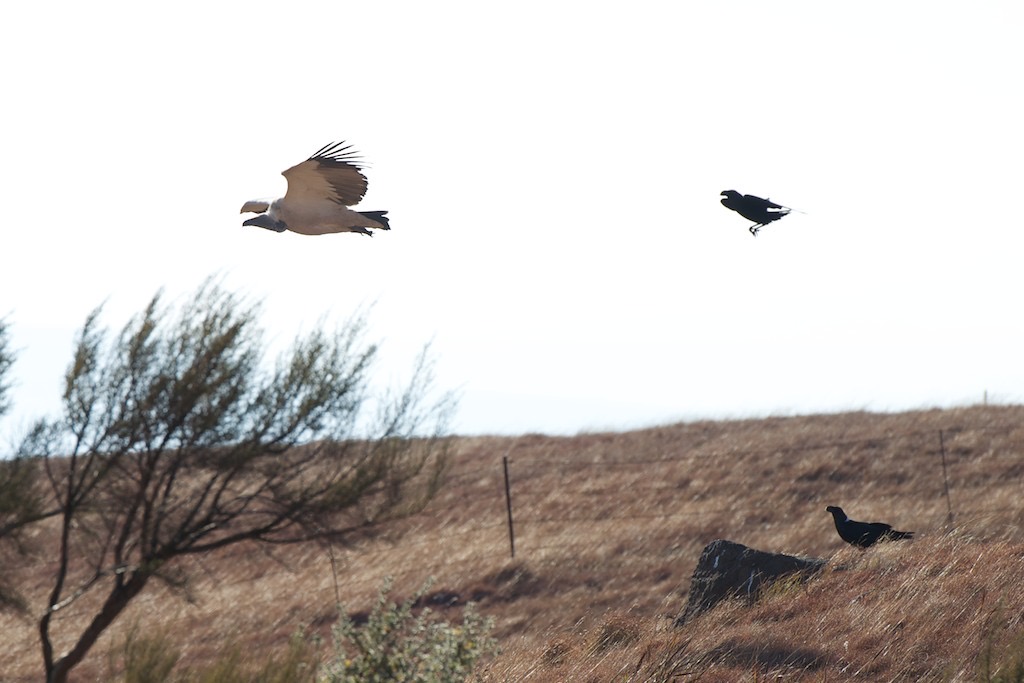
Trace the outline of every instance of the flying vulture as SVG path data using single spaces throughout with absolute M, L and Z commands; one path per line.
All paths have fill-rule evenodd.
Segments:
M 827 506 L 826 511 L 832 514 L 837 531 L 843 540 L 855 546 L 866 548 L 881 540 L 892 540 L 909 539 L 913 537 L 914 532 L 896 531 L 888 524 L 877 522 L 863 522 L 851 520 L 839 506 Z
M 367 180 L 362 171 L 357 154 L 345 142 L 327 144 L 305 161 L 283 171 L 288 187 L 284 197 L 272 201 L 262 200 L 246 201 L 240 213 L 254 212 L 258 215 L 243 222 L 243 226 L 257 226 L 277 232 L 288 230 L 299 234 L 310 235 L 345 232 L 354 232 L 372 236 L 370 229 L 390 230 L 387 211 L 355 211 L 349 208 L 362 200 L 367 188 Z
M 759 229 L 769 223 L 778 220 L 789 213 L 791 209 L 762 198 L 752 195 L 743 195 L 734 190 L 726 190 L 721 193 L 723 205 L 755 223 L 748 228 L 752 235 L 757 236 Z

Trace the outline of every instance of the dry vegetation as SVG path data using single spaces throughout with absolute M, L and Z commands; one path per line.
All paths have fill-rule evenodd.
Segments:
M 71 679 L 86 681 L 113 679 L 108 656 L 133 624 L 144 630 L 168 629 L 191 663 L 211 660 L 231 642 L 262 653 L 284 647 L 295 629 L 328 634 L 340 601 L 351 614 L 369 609 L 385 575 L 395 576 L 396 594 L 410 594 L 430 576 L 436 577 L 431 602 L 440 613 L 475 599 L 483 614 L 493 616 L 502 652 L 482 673 L 485 681 L 740 680 L 976 680 L 1000 666 L 1024 632 L 1023 535 L 1024 407 L 982 406 L 887 415 L 865 413 L 680 424 L 625 433 L 458 439 L 448 484 L 422 514 L 381 529 L 378 536 L 335 551 L 336 584 L 328 552 L 315 546 L 275 548 L 270 554 L 247 545 L 180 566 L 189 582 L 176 588 L 157 585 L 141 595 Z M 719 537 L 762 549 L 829 557 L 831 568 L 805 586 L 776 586 L 755 607 L 727 603 L 678 630 L 671 625 L 685 604 L 688 581 L 702 547 Z M 32 538 L 30 555 L 4 559 L 5 570 L 27 598 L 28 613 L 1 612 L 0 682 L 40 680 L 36 620 L 46 588 L 51 531 L 40 527 Z M 881 519 L 918 532 L 918 540 L 860 552 L 842 545 L 823 507 L 838 503 L 857 519 Z M 515 558 L 510 558 L 501 457 L 508 455 L 515 526 Z M 954 524 L 948 525 L 946 481 Z M 939 431 L 947 460 L 944 477 Z M 60 618 L 83 619 L 80 610 Z

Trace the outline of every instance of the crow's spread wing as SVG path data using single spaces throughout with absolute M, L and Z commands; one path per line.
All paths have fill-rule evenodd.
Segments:
M 744 199 L 748 202 L 749 206 L 764 209 L 784 209 L 787 208 L 783 206 L 766 199 L 752 195 L 744 195 Z

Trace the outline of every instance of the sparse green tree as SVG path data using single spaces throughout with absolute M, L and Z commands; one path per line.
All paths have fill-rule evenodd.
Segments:
M 10 337 L 8 324 L 6 319 L 0 319 L 0 418 L 10 409 L 9 396 L 10 385 L 8 374 L 14 362 L 14 353 L 10 345 Z
M 24 466 L 22 462 L 5 459 L 0 455 L 0 540 L 7 539 L 22 525 L 26 515 L 26 502 L 21 495 L 25 489 L 25 478 L 31 478 L 31 469 Z M 0 317 L 0 419 L 11 409 L 8 394 L 10 390 L 10 381 L 8 375 L 14 362 L 14 353 L 10 347 L 10 334 L 6 319 Z M 0 607 L 21 606 L 19 596 L 4 580 L 0 574 Z M 30 496 L 29 507 L 34 503 Z
M 60 510 L 52 586 L 38 626 L 47 681 L 63 683 L 109 625 L 154 578 L 179 586 L 185 579 L 175 561 L 185 556 L 212 552 L 243 541 L 271 544 L 343 540 L 373 524 L 418 510 L 437 489 L 445 462 L 450 398 L 433 399 L 430 366 L 424 350 L 405 389 L 377 400 L 371 394 L 368 380 L 377 349 L 364 341 L 365 319 L 356 318 L 334 333 L 318 329 L 298 338 L 273 366 L 266 362 L 257 308 L 209 280 L 189 299 L 174 309 L 159 294 L 114 337 L 99 325 L 100 308 L 89 315 L 77 338 L 75 354 L 66 376 L 62 417 L 36 426 L 20 451 L 42 459 L 44 478 Z M 68 648 L 59 655 L 53 647 L 57 638 Z M 99 598 L 83 602 L 80 597 L 94 592 Z
M 38 463 L 23 457 L 6 457 L 0 454 L 0 540 L 7 542 L 14 541 L 14 548 L 20 550 L 19 532 L 32 523 L 46 516 L 37 481 L 39 472 Z M 15 360 L 15 354 L 11 346 L 9 327 L 7 319 L 0 319 L 0 417 L 7 413 L 11 405 L 9 395 L 11 387 L 9 372 Z M 20 594 L 0 574 L 0 607 L 11 607 L 23 609 L 25 605 Z M 5 542 L 4 552 L 10 551 L 11 545 Z

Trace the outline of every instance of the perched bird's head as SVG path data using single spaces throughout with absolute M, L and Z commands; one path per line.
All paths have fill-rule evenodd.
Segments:
M 839 517 L 846 518 L 845 512 L 840 507 L 836 506 L 830 506 L 832 505 L 826 507 L 826 511 L 830 513 L 834 516 Z
M 260 214 L 243 222 L 242 226 L 257 226 L 277 232 L 283 232 L 287 229 L 287 225 L 282 221 L 276 220 L 268 214 Z
M 741 196 L 740 193 L 734 190 L 728 190 L 720 192 L 721 196 L 732 199 L 733 198 L 737 198 Z

